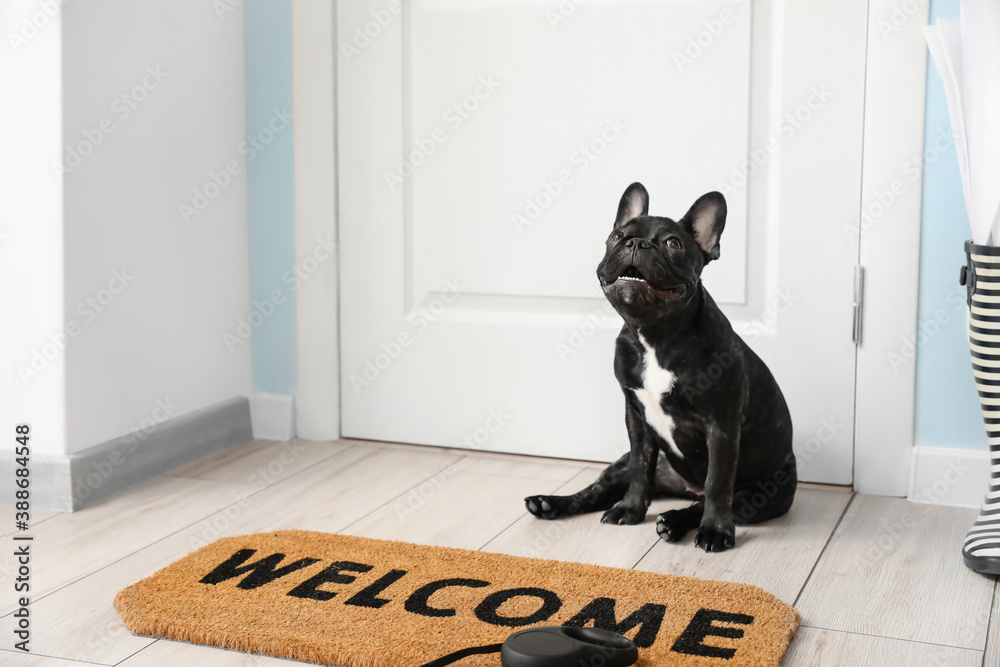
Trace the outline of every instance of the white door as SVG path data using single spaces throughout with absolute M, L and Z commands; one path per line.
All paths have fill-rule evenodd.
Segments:
M 650 192 L 650 214 L 678 218 L 704 191 L 722 190 L 730 207 L 719 260 L 706 267 L 703 281 L 741 334 L 773 370 L 792 410 L 802 480 L 847 484 L 852 478 L 855 366 L 852 330 L 857 211 L 860 207 L 867 2 L 809 3 L 659 0 L 564 2 L 423 0 L 399 4 L 376 0 L 338 3 L 338 110 L 341 295 L 342 432 L 343 436 L 593 460 L 611 460 L 627 450 L 622 396 L 612 371 L 614 341 L 622 322 L 604 301 L 594 273 L 626 185 L 641 180 Z

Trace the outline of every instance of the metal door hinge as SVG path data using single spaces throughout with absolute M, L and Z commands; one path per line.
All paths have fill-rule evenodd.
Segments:
M 853 308 L 853 323 L 852 340 L 856 345 L 860 345 L 862 341 L 863 321 L 864 276 L 864 267 L 859 265 L 855 266 L 854 277 Z

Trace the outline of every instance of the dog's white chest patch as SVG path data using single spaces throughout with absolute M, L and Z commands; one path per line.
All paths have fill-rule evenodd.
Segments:
M 643 387 L 633 390 L 636 396 L 643 405 L 645 420 L 666 442 L 670 448 L 678 457 L 684 458 L 674 441 L 673 434 L 675 423 L 672 417 L 663 412 L 661 401 L 663 395 L 669 393 L 673 388 L 676 378 L 675 374 L 660 365 L 655 351 L 639 333 L 639 339 L 645 350 L 643 364 L 642 379 Z

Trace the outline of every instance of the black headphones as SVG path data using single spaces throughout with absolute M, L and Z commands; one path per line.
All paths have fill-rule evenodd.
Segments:
M 463 649 L 426 664 L 421 667 L 443 667 L 471 655 L 501 653 L 501 667 L 576 667 L 581 664 L 590 664 L 592 659 L 598 656 L 604 659 L 599 663 L 605 667 L 626 667 L 638 661 L 638 649 L 633 642 L 616 633 L 596 628 L 585 628 L 566 626 L 543 626 L 522 630 L 512 635 L 503 643 Z

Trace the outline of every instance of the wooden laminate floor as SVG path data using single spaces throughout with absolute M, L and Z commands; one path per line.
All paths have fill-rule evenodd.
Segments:
M 254 441 L 154 480 L 74 514 L 36 513 L 33 519 L 31 655 L 13 650 L 14 593 L 13 510 L 0 507 L 0 531 L 6 544 L 0 553 L 1 666 L 24 667 L 205 665 L 268 667 L 302 663 L 130 635 L 111 603 L 117 591 L 221 536 L 280 529 L 306 529 L 596 564 L 756 584 L 799 608 L 804 620 L 782 663 L 788 666 L 1000 666 L 1000 601 L 994 579 L 973 573 L 963 566 L 959 547 L 976 510 L 912 504 L 902 499 L 857 495 L 844 488 L 802 484 L 790 514 L 764 525 L 737 528 L 737 549 L 710 555 L 692 546 L 692 534 L 677 545 L 658 541 L 654 526 L 656 515 L 685 501 L 656 501 L 642 526 L 606 526 L 593 514 L 555 522 L 538 521 L 526 513 L 522 498 L 531 494 L 575 491 L 596 478 L 600 465 L 345 440 L 334 443 Z

